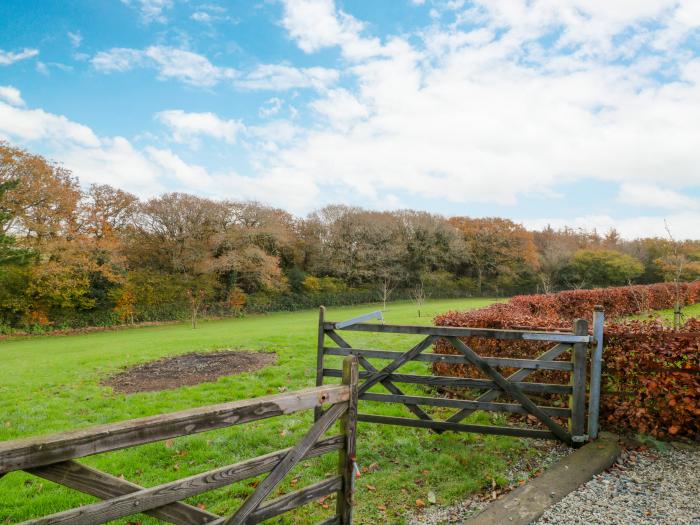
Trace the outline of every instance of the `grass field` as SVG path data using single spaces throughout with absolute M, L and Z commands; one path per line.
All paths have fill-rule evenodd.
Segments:
M 660 310 L 654 311 L 650 314 L 631 316 L 635 319 L 642 319 L 657 318 L 661 319 L 665 324 L 673 324 L 673 309 L 666 309 L 664 310 Z M 690 305 L 683 307 L 682 311 L 684 318 L 684 320 L 688 318 L 700 318 L 700 303 Z
M 93 425 L 306 387 L 314 384 L 317 311 L 304 311 L 204 322 L 194 331 L 186 323 L 75 335 L 16 339 L 0 343 L 0 441 Z M 434 434 L 423 430 L 359 424 L 358 461 L 361 467 L 373 467 L 358 481 L 357 523 L 402 523 L 406 512 L 415 508 L 417 498 L 427 501 L 427 492 L 434 492 L 440 505 L 456 501 L 471 492 L 503 481 L 510 460 L 530 453 L 532 445 L 528 440 L 466 434 Z M 151 486 L 228 464 L 294 444 L 308 428 L 312 413 L 304 413 L 163 442 L 83 459 L 85 463 L 143 485 Z M 256 372 L 222 378 L 215 382 L 167 391 L 121 395 L 99 384 L 102 379 L 127 366 L 169 355 L 232 348 L 274 351 L 278 354 L 277 364 Z M 0 478 L 0 523 L 11 523 L 95 501 L 90 497 L 19 472 Z M 385 314 L 387 322 L 430 324 L 432 315 L 446 310 L 476 308 L 490 303 L 488 299 L 430 301 L 424 308 L 431 316 L 417 318 L 413 304 L 403 302 L 391 304 Z M 218 514 L 231 513 L 254 488 L 247 481 L 187 500 Z M 306 462 L 289 476 L 280 490 L 290 490 L 289 480 L 298 476 L 297 489 L 336 470 L 335 454 Z M 349 335 L 349 342 L 377 347 L 407 349 L 415 337 L 354 333 Z M 316 502 L 282 519 L 281 523 L 316 523 L 331 513 Z M 372 306 L 329 309 L 329 320 L 341 320 L 376 308 Z M 401 406 L 372 406 L 367 411 L 396 415 L 408 415 Z M 495 416 L 476 413 L 470 421 L 501 421 Z M 158 523 L 155 519 L 139 515 L 137 523 Z M 414 370 L 426 370 L 425 363 L 413 363 Z M 136 523 L 132 517 L 116 523 Z

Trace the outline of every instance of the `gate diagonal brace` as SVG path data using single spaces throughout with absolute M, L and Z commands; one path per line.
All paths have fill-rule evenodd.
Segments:
M 520 388 L 510 382 L 506 379 L 488 363 L 481 358 L 469 347 L 457 337 L 447 337 L 451 344 L 459 351 L 475 366 L 483 373 L 492 379 L 500 389 L 511 396 L 522 405 L 523 408 L 536 417 L 550 429 L 555 436 L 564 442 L 571 446 L 572 442 L 571 435 L 549 417 L 531 400 L 524 394 Z
M 423 410 L 418 405 L 406 404 L 405 405 L 414 415 L 423 420 L 432 421 L 432 418 Z M 337 344 L 343 348 L 352 349 L 351 345 L 335 332 L 333 331 L 329 331 L 325 333 Z M 392 382 L 386 378 L 379 381 L 389 392 L 399 395 L 404 395 L 404 392 Z M 363 356 L 357 355 L 358 360 L 361 366 L 371 373 L 377 373 L 380 371 Z

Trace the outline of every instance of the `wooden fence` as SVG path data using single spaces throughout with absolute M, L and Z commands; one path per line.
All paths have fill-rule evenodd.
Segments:
M 145 513 L 171 523 L 184 525 L 200 524 L 237 525 L 258 523 L 337 492 L 336 514 L 318 525 L 348 525 L 352 523 L 358 367 L 356 358 L 349 357 L 343 361 L 342 385 L 324 386 L 260 398 L 208 406 L 52 435 L 0 443 L 0 477 L 9 472 L 21 470 L 97 497 L 103 501 L 24 522 L 35 525 L 94 525 L 138 513 Z M 306 435 L 293 447 L 154 487 L 146 488 L 79 463 L 73 460 L 86 456 L 255 421 L 311 409 L 320 409 L 325 405 L 330 407 L 320 415 Z M 266 473 L 268 476 L 258 484 L 255 490 L 232 516 L 219 516 L 180 501 L 184 499 Z M 270 500 L 265 500 L 294 466 L 304 459 L 322 455 L 339 450 L 338 474 L 306 487 Z M 323 439 L 323 434 L 340 418 L 340 434 Z
M 387 416 L 365 413 L 358 413 L 358 421 L 433 429 L 438 432 L 447 430 L 541 438 L 556 438 L 574 447 L 588 440 L 586 432 L 587 350 L 590 343 L 597 342 L 591 386 L 591 393 L 599 393 L 600 373 L 600 356 L 602 352 L 602 312 L 597 312 L 595 327 L 601 331 L 589 337 L 587 320 L 575 320 L 571 332 L 550 332 L 430 326 L 397 325 L 344 322 L 338 323 L 325 320 L 325 310 L 321 306 L 318 326 L 317 385 L 322 385 L 326 377 L 341 377 L 341 370 L 325 367 L 325 356 L 357 356 L 364 370 L 358 375 L 363 382 L 358 387 L 359 400 L 403 404 L 416 418 Z M 553 346 L 535 359 L 521 359 L 479 356 L 463 340 L 473 337 L 550 342 Z M 422 335 L 423 339 L 411 348 L 402 352 L 354 347 L 341 335 L 340 331 Z M 431 363 L 439 362 L 475 366 L 487 379 L 398 373 L 401 367 L 412 361 Z M 488 425 L 466 424 L 461 421 L 477 410 L 532 415 L 548 429 Z M 401 383 L 425 385 L 431 387 L 468 388 L 484 392 L 474 400 L 448 399 L 443 397 L 406 395 L 397 384 Z M 554 370 L 570 372 L 571 384 L 524 382 L 535 370 Z M 539 406 L 528 397 L 528 393 L 569 395 L 569 407 Z M 459 410 L 445 421 L 434 420 L 421 406 L 451 407 Z M 439 337 L 448 341 L 459 355 L 438 354 L 426 351 Z M 591 407 L 595 403 L 595 411 L 588 426 L 597 428 L 597 398 L 591 397 Z M 498 368 L 518 369 L 507 377 L 499 372 Z M 555 417 L 569 419 L 568 429 L 556 422 Z M 375 385 L 382 385 L 388 393 L 370 392 Z M 389 365 L 375 366 L 370 360 L 389 360 Z M 570 360 L 556 360 L 567 351 L 571 354 Z M 512 402 L 495 402 L 502 395 L 509 397 Z M 327 346 L 327 338 L 336 344 Z

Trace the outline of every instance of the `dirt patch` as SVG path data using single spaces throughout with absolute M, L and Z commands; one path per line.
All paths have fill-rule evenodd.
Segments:
M 215 381 L 220 377 L 240 374 L 257 370 L 276 363 L 277 355 L 273 352 L 225 351 L 205 353 L 191 353 L 173 357 L 164 358 L 135 366 L 105 380 L 102 384 L 113 388 L 115 392 L 130 394 L 138 392 L 155 391 L 178 388 L 183 386 Z

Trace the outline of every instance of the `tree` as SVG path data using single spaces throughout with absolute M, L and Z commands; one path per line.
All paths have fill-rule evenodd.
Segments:
M 638 260 L 628 255 L 612 250 L 586 250 L 578 250 L 573 256 L 566 270 L 573 282 L 577 283 L 582 287 L 602 287 L 627 284 L 643 273 L 643 265 Z
M 487 279 L 491 280 L 491 291 L 498 292 L 499 287 L 509 289 L 515 287 L 528 273 L 533 274 L 540 267 L 532 233 L 526 230 L 523 226 L 508 219 L 496 218 L 486 218 L 476 219 L 465 217 L 454 217 L 448 220 L 462 235 L 465 244 L 468 266 L 472 268 L 476 278 L 478 294 L 484 293 L 484 283 Z
M 13 180 L 13 186 L 7 189 L 4 198 L 4 205 L 12 217 L 3 227 L 3 234 L 13 230 L 17 236 L 34 243 L 39 243 L 44 240 L 61 236 L 74 229 L 76 207 L 81 195 L 77 181 L 68 170 L 37 155 L 32 155 L 21 149 L 13 147 L 4 142 L 0 142 L 0 184 Z
M 410 291 L 410 296 L 417 308 L 418 317 L 421 317 L 421 310 L 427 299 L 427 296 L 424 284 L 424 280 L 420 277 Z
M 21 265 L 26 263 L 32 253 L 32 251 L 17 245 L 15 237 L 7 233 L 5 225 L 11 221 L 12 215 L 5 202 L 5 195 L 7 191 L 17 186 L 17 181 L 13 180 L 8 180 L 0 183 L 0 272 L 3 266 L 14 265 Z

